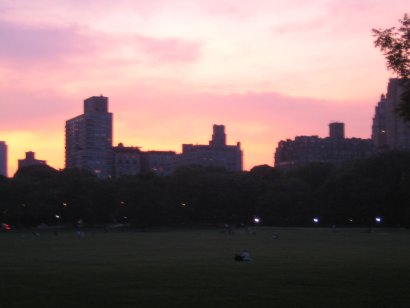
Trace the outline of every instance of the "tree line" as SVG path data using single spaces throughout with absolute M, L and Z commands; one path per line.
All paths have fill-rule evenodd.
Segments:
M 410 152 L 387 152 L 367 159 L 348 162 L 341 166 L 319 163 L 315 163 L 290 171 L 283 171 L 266 165 L 258 166 L 247 172 L 235 173 L 223 169 L 197 166 L 183 167 L 166 177 L 160 177 L 152 173 L 148 173 L 114 179 L 102 180 L 85 171 L 70 169 L 59 171 L 47 166 L 31 166 L 19 170 L 13 178 L 0 178 L 0 222 L 11 224 L 17 227 L 30 227 L 42 224 L 53 225 L 63 224 L 75 225 L 83 221 L 86 225 L 125 223 L 141 228 L 187 224 L 235 224 L 250 225 L 257 216 L 263 225 L 287 226 L 310 226 L 314 217 L 318 218 L 317 224 L 324 226 L 373 226 L 375 217 L 382 217 L 384 226 L 410 226 Z

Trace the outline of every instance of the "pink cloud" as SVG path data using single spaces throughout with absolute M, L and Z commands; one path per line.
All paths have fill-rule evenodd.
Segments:
M 304 0 L 279 1 L 265 0 L 252 1 L 244 0 L 205 0 L 199 1 L 199 5 L 207 14 L 224 18 L 236 19 L 240 21 L 247 21 L 270 12 L 272 16 L 277 14 L 286 15 L 294 12 L 296 5 L 300 11 L 306 8 L 304 7 L 309 7 L 313 4 Z
M 0 114 L 0 130 L 34 130 L 48 125 L 56 127 L 64 125 L 64 121 L 73 115 L 82 111 L 81 101 L 77 102 L 75 98 L 65 96 L 61 93 L 57 93 L 51 90 L 45 91 L 22 92 L 18 90 L 6 90 L 1 91 L 0 96 L 2 111 Z
M 142 35 L 119 35 L 99 33 L 85 28 L 76 27 L 42 26 L 33 26 L 0 20 L 0 34 L 4 43 L 0 45 L 0 61 L 8 65 L 12 64 L 25 67 L 41 63 L 48 66 L 55 66 L 56 62 L 60 68 L 63 61 L 74 58 L 83 59 L 88 63 L 90 58 L 94 60 L 103 57 L 108 52 L 112 55 L 117 54 L 118 59 L 123 58 L 118 50 L 124 47 L 134 50 L 137 54 L 134 64 L 140 53 L 140 61 L 146 61 L 166 64 L 170 63 L 191 62 L 197 60 L 200 55 L 201 44 L 198 42 L 171 37 L 158 38 Z M 115 61 L 115 58 L 109 60 Z
M 371 29 L 381 27 L 390 27 L 394 25 L 398 19 L 402 17 L 406 11 L 406 8 L 404 8 L 402 0 L 392 0 L 387 3 L 383 0 L 362 1 L 350 0 L 343 1 L 332 1 L 326 4 L 326 8 L 333 21 L 334 27 L 334 35 L 346 37 L 354 37 L 361 33 L 366 33 L 371 38 Z M 349 19 L 349 23 L 345 21 Z
M 287 34 L 297 32 L 295 33 L 304 32 L 308 32 L 326 29 L 329 25 L 327 21 L 325 19 L 321 18 L 316 18 L 318 19 L 314 19 L 306 21 L 298 21 L 286 23 L 279 25 L 273 27 L 272 29 L 274 33 L 283 34 Z
M 321 36 L 320 40 L 326 39 L 331 42 L 335 38 L 354 41 L 359 33 L 367 34 L 371 38 L 371 29 L 380 26 L 384 27 L 393 21 L 404 15 L 403 4 L 402 0 L 395 0 L 389 1 L 387 10 L 385 0 L 364 0 L 360 1 L 354 0 L 347 0 L 345 1 L 328 1 L 320 4 L 320 2 L 313 2 L 317 7 L 314 14 L 306 14 L 302 16 L 297 15 L 293 16 L 291 15 L 284 21 L 272 27 L 273 34 L 304 34 L 320 30 L 328 36 Z
M 134 37 L 135 47 L 146 55 L 153 60 L 161 63 L 178 62 L 191 62 L 196 60 L 200 57 L 200 52 L 201 44 L 197 42 L 179 39 L 177 38 L 156 38 L 139 35 Z
M 92 42 L 87 39 L 87 37 L 80 33 L 79 28 L 69 27 L 36 27 L 0 20 L 0 32 L 3 42 L 0 46 L 0 58 L 4 61 L 20 63 L 22 65 L 28 65 L 33 62 L 45 62 L 49 63 L 54 61 L 61 60 L 68 55 L 77 54 L 89 54 L 96 49 Z
M 166 0 L 155 0 L 145 1 L 125 0 L 117 1 L 107 0 L 62 0 L 69 9 L 76 10 L 80 7 L 83 10 L 102 13 L 102 14 L 106 14 L 108 12 L 119 12 L 123 10 L 131 10 L 138 15 L 145 16 L 152 14 L 167 5 L 174 5 Z M 52 5 L 55 4 L 55 0 L 41 0 Z
M 335 14 L 335 15 L 340 14 L 351 13 L 365 17 L 376 13 L 377 14 L 383 12 L 385 13 L 389 11 L 394 10 L 400 9 L 404 13 L 403 0 L 393 0 L 389 1 L 388 6 L 388 10 L 386 10 L 386 0 L 364 0 L 360 1 L 354 0 L 345 0 L 343 1 L 330 1 L 326 3 L 326 7 L 330 10 L 328 11 Z

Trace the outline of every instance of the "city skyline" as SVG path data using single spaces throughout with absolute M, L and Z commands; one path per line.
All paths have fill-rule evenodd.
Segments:
M 7 43 L 0 47 L 0 101 L 2 109 L 0 116 L 0 139 L 8 144 L 8 175 L 15 174 L 18 160 L 30 149 L 54 168 L 64 168 L 64 122 L 81 111 L 81 101 L 86 97 L 103 94 L 110 97 L 114 123 L 113 144 L 120 142 L 131 146 L 142 146 L 144 150 L 170 150 L 181 152 L 181 143 L 188 141 L 204 144 L 209 140 L 207 127 L 217 122 L 229 127 L 229 141 L 241 140 L 244 151 L 244 170 L 263 164 L 273 165 L 273 153 L 279 141 L 298 135 L 326 135 L 326 123 L 338 121 L 348 124 L 347 137 L 370 138 L 374 108 L 392 75 L 386 70 L 384 57 L 373 46 L 372 28 L 393 27 L 405 12 L 402 1 L 385 2 L 380 0 L 348 1 L 292 1 L 288 3 L 277 1 L 242 2 L 232 1 L 152 1 L 146 2 L 124 1 L 114 4 L 109 1 L 62 1 L 57 5 L 52 0 L 35 1 L 3 2 L 0 6 L 0 32 Z

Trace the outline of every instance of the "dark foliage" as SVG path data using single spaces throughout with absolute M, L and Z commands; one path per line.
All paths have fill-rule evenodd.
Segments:
M 374 42 L 375 47 L 379 47 L 386 59 L 387 63 L 387 68 L 393 71 L 401 80 L 403 91 L 398 109 L 399 114 L 407 121 L 410 121 L 410 41 L 410 19 L 406 13 L 401 21 L 399 19 L 400 25 L 399 29 L 395 27 L 384 29 L 372 29 L 373 33 L 376 38 Z
M 284 226 L 311 226 L 313 216 L 320 216 L 322 226 L 341 225 L 373 226 L 375 216 L 383 216 L 385 225 L 397 225 L 410 226 L 410 152 L 388 152 L 381 155 L 358 161 L 353 161 L 339 167 L 326 164 L 314 164 L 295 170 L 284 172 L 268 166 L 257 166 L 248 172 L 234 173 L 218 168 L 195 166 L 178 169 L 172 176 L 159 177 L 152 173 L 100 181 L 89 173 L 78 170 L 57 171 L 46 168 L 31 168 L 23 170 L 12 179 L 0 178 L 0 221 L 23 227 L 35 226 L 44 223 L 48 225 L 61 224 L 77 225 L 81 222 L 88 224 L 108 224 L 129 223 L 142 229 L 160 225 L 193 224 L 197 223 L 244 225 L 252 224 L 254 216 L 260 217 L 262 224 Z

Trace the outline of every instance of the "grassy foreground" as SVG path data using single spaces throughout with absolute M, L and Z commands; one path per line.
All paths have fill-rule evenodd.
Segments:
M 378 229 L 372 233 L 366 233 L 361 229 L 339 229 L 337 233 L 327 229 L 281 229 L 259 228 L 254 236 L 239 231 L 234 235 L 223 234 L 218 230 L 206 230 L 106 233 L 101 232 L 87 233 L 83 239 L 77 238 L 74 231 L 59 234 L 45 233 L 38 237 L 28 234 L 0 234 L 0 307 L 8 308 L 63 307 L 233 307 L 410 307 L 410 230 Z M 245 248 L 249 250 L 253 259 L 251 263 L 233 262 L 233 255 Z M 279 232 L 279 240 L 272 237 L 273 232 Z

